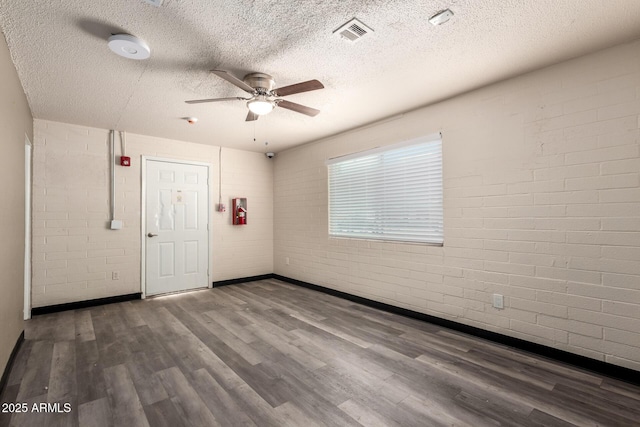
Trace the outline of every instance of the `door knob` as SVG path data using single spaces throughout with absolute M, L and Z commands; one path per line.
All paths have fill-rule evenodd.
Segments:
M 154 234 L 150 232 L 146 235 L 151 238 L 152 237 L 158 236 L 156 235 L 158 234 Z

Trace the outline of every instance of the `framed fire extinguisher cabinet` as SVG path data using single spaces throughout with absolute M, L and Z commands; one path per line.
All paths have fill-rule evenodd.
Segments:
M 247 198 L 233 198 L 232 201 L 233 225 L 247 225 Z

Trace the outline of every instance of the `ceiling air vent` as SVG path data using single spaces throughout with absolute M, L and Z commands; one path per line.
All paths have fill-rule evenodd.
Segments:
M 340 27 L 333 33 L 337 35 L 352 42 L 358 41 L 358 40 L 374 30 L 368 27 L 360 21 L 355 18 Z

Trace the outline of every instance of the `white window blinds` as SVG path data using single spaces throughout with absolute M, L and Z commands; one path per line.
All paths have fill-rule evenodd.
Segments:
M 438 134 L 390 146 L 328 160 L 329 184 L 329 232 L 330 236 L 443 244 L 443 210 L 441 138 Z

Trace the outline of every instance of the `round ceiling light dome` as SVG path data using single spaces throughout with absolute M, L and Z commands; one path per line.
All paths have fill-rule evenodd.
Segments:
M 150 49 L 147 43 L 143 40 L 128 34 L 115 34 L 108 38 L 108 47 L 115 53 L 126 58 L 132 59 L 143 60 L 150 57 Z
M 268 100 L 266 96 L 260 95 L 254 99 L 247 102 L 247 106 L 251 112 L 257 115 L 264 115 L 269 113 L 273 110 L 274 106 L 274 102 Z

